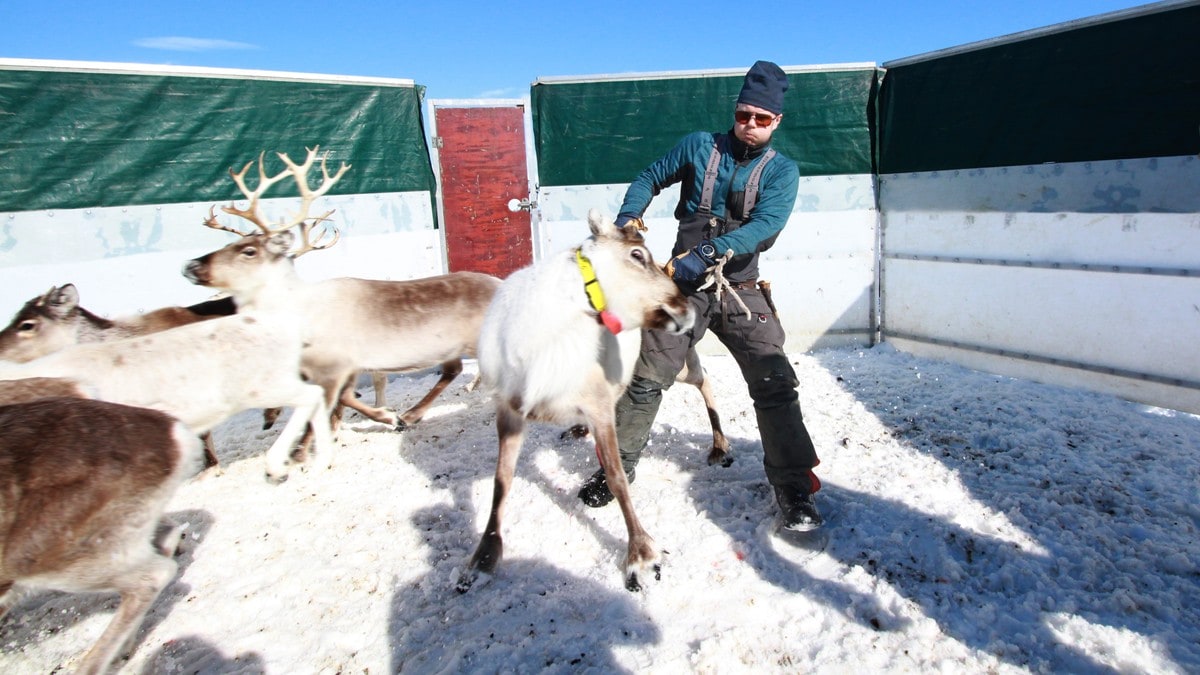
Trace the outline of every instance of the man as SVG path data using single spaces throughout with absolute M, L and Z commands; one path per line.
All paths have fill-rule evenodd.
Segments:
M 739 365 L 753 401 L 763 447 L 765 473 L 774 490 L 783 528 L 796 531 L 814 530 L 824 524 L 812 496 L 821 486 L 812 469 L 820 462 L 803 421 L 796 391 L 797 379 L 783 349 L 785 335 L 768 296 L 756 285 L 759 253 L 771 247 L 788 220 L 798 191 L 799 171 L 794 162 L 768 147 L 783 117 L 783 103 L 789 80 L 777 64 L 758 60 L 747 73 L 734 110 L 734 124 L 729 133 L 694 132 L 637 176 L 627 191 L 616 221 L 619 226 L 642 216 L 654 195 L 665 187 L 681 181 L 681 197 L 674 213 L 680 224 L 668 272 L 689 298 L 699 318 L 693 331 L 676 337 L 661 331 L 644 331 L 642 349 L 632 382 L 616 407 L 617 429 L 623 467 L 631 482 L 661 401 L 662 390 L 672 385 L 689 349 L 712 329 Z M 728 250 L 733 252 L 722 271 L 752 315 L 750 319 L 728 292 L 718 301 L 712 287 L 700 291 L 707 273 Z M 612 500 L 602 469 L 588 479 L 578 494 L 588 506 L 601 507 Z

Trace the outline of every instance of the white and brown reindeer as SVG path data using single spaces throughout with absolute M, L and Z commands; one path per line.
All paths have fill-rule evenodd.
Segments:
M 168 306 L 140 314 L 109 319 L 91 312 L 81 305 L 78 289 L 71 283 L 53 287 L 45 293 L 29 300 L 18 310 L 8 325 L 0 331 L 0 360 L 24 363 L 75 344 L 101 342 L 145 335 L 205 320 L 234 314 L 237 308 L 229 297 L 205 301 L 191 306 Z M 203 435 L 205 453 L 205 469 L 219 465 L 210 432 Z M 273 421 L 279 411 L 273 409 L 268 418 Z
M 118 591 L 121 600 L 113 619 L 75 669 L 82 674 L 104 673 L 122 652 L 130 650 L 145 614 L 162 591 L 175 577 L 178 564 L 172 559 L 183 529 L 162 515 L 178 485 L 199 470 L 201 445 L 195 433 L 165 413 L 102 401 L 74 398 L 46 398 L 0 406 L 0 617 L 13 605 L 20 589 L 47 589 L 71 592 Z
M 614 405 L 632 377 L 644 327 L 681 332 L 691 329 L 696 314 L 672 280 L 656 265 L 636 228 L 618 228 L 593 209 L 588 216 L 592 236 L 576 248 L 515 272 L 503 283 L 486 315 L 480 338 L 478 358 L 482 383 L 495 399 L 499 450 L 491 512 L 479 544 L 457 587 L 462 593 L 469 589 L 481 573 L 491 574 L 502 557 L 501 520 L 528 420 L 564 424 L 586 423 L 595 441 L 597 456 L 624 517 L 629 538 L 624 574 L 626 588 L 636 591 L 647 574 L 659 575 L 661 553 L 636 516 L 617 450 Z
M 26 362 L 74 344 L 96 342 L 139 336 L 209 319 L 237 313 L 231 298 L 206 301 L 189 307 L 177 306 L 165 307 L 139 314 L 108 319 L 92 312 L 81 306 L 79 292 L 74 284 L 68 283 L 61 286 L 53 286 L 45 293 L 29 300 L 17 311 L 8 325 L 0 331 L 0 360 Z
M 707 459 L 709 465 L 731 466 L 733 461 L 728 440 L 724 434 L 716 404 L 716 400 L 711 381 L 702 365 L 698 352 L 693 346 L 686 353 L 684 366 L 676 377 L 676 382 L 692 385 L 698 389 L 704 403 L 712 431 L 713 438 Z M 586 425 L 574 425 L 562 433 L 563 438 L 584 438 L 589 435 Z M 633 228 L 644 233 L 647 229 L 642 219 L 632 219 L 624 226 Z
M 393 281 L 340 277 L 310 282 L 299 277 L 293 263 L 299 255 L 335 244 L 339 233 L 326 229 L 315 239 L 311 231 L 331 214 L 308 218 L 308 209 L 349 167 L 345 164 L 331 177 L 323 155 L 320 160 L 322 184 L 314 190 L 308 184 L 307 173 L 316 161 L 318 148 L 311 148 L 304 162 L 296 165 L 285 153 L 277 153 L 287 168 L 267 177 L 261 154 L 258 161 L 259 184 L 251 191 L 244 180 L 253 161 L 231 175 L 248 202 L 247 208 L 222 207 L 223 211 L 254 223 L 258 232 L 245 232 L 220 224 L 212 212 L 205 225 L 240 235 L 240 240 L 185 264 L 183 275 L 195 284 L 229 291 L 240 309 L 289 312 L 304 326 L 303 371 L 308 380 L 322 386 L 331 410 L 338 401 L 374 420 L 402 430 L 419 421 L 436 398 L 462 370 L 462 358 L 474 356 L 481 320 L 501 280 L 469 271 L 411 280 Z M 441 378 L 419 402 L 400 415 L 384 407 L 369 407 L 354 397 L 346 387 L 359 372 L 411 372 L 441 365 Z M 267 188 L 289 176 L 295 180 L 301 196 L 300 212 L 273 224 L 262 213 L 258 202 Z M 341 415 L 335 414 L 332 423 L 335 429 Z M 299 231 L 299 245 L 293 228 Z

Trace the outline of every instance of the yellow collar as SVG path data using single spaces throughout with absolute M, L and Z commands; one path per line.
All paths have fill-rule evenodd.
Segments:
M 591 306 L 598 314 L 600 323 L 606 327 L 611 333 L 616 334 L 620 332 L 622 328 L 621 322 L 615 314 L 607 309 L 607 301 L 589 259 L 583 255 L 581 249 L 576 249 L 575 254 L 577 264 L 584 281 L 584 289 Z

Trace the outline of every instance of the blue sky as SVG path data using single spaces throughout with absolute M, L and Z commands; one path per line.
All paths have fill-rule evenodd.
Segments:
M 327 0 L 321 3 L 304 0 L 171 0 L 114 2 L 37 0 L 0 0 L 0 58 L 56 59 L 252 69 L 412 79 L 427 87 L 430 98 L 507 98 L 524 96 L 537 77 L 747 67 L 759 58 L 791 65 L 886 61 L 1147 4 L 1122 0 L 936 0 L 908 1 L 760 0 L 723 2 L 662 0 L 585 2 L 411 2 L 407 0 Z

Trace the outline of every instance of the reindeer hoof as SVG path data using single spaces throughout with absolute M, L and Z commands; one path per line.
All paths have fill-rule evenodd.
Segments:
M 458 593 L 464 594 L 470 590 L 478 577 L 478 572 L 475 570 L 470 570 L 463 573 L 459 578 L 455 588 Z
M 171 558 L 178 554 L 181 541 L 184 535 L 187 524 L 178 524 L 168 519 L 164 518 L 157 524 L 155 533 L 152 540 L 153 545 L 163 557 Z
M 719 464 L 721 467 L 727 468 L 731 466 L 734 460 L 733 455 L 729 452 L 713 448 L 708 456 L 707 462 L 710 466 Z
M 641 592 L 643 588 L 639 580 L 637 570 L 629 571 L 625 581 L 625 588 L 631 592 Z M 655 581 L 661 581 L 662 575 L 662 563 L 654 563 L 650 569 L 653 574 Z M 663 551 L 664 555 L 668 552 Z
M 407 431 L 411 426 L 402 419 L 398 419 L 394 427 L 395 431 L 400 432 Z
M 640 592 L 644 589 L 639 581 L 637 573 L 633 572 L 627 577 L 625 585 L 626 590 L 633 592 Z M 656 581 L 661 581 L 661 566 L 656 564 L 653 568 L 654 576 Z
M 586 425 L 575 425 L 562 432 L 560 436 L 560 440 L 568 440 L 585 438 L 590 434 Z

